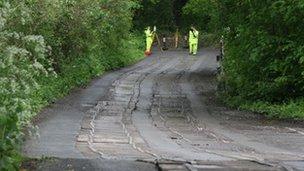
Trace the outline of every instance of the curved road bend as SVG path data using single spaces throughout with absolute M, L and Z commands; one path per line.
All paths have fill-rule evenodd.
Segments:
M 304 170 L 304 127 L 303 123 L 292 124 L 287 122 L 269 120 L 259 115 L 228 109 L 215 101 L 216 79 L 214 74 L 217 66 L 216 57 L 217 51 L 210 49 L 204 49 L 196 56 L 190 56 L 184 51 L 169 51 L 162 53 L 157 53 L 133 66 L 109 73 L 93 81 L 87 88 L 75 90 L 68 96 L 45 109 L 37 122 L 39 137 L 29 137 L 24 146 L 24 154 L 31 157 L 39 157 L 44 156 L 75 160 L 79 160 L 90 165 L 87 170 L 154 170 L 155 168 L 144 164 L 152 163 L 162 170 L 207 170 L 248 169 L 259 170 Z M 116 167 L 118 162 L 124 167 Z M 86 170 L 76 166 L 76 170 Z M 73 161 L 75 165 L 82 163 Z M 55 163 L 52 169 L 56 170 Z M 136 163 L 131 161 L 141 161 Z M 49 165 L 48 169 L 52 170 Z

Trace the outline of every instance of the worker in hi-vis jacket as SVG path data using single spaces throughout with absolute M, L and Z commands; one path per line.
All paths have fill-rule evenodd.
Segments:
M 199 33 L 192 25 L 191 28 L 189 32 L 189 53 L 195 55 L 197 54 L 198 46 L 198 39 Z
M 150 27 L 147 27 L 146 31 L 145 29 L 146 41 L 146 49 L 145 53 L 146 55 L 150 55 L 151 53 L 151 48 L 153 43 L 155 31 L 156 29 L 156 28 L 155 26 L 153 31 L 152 32 Z

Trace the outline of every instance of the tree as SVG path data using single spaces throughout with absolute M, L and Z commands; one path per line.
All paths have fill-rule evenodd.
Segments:
M 287 0 L 247 1 L 226 0 L 220 1 L 221 15 L 223 17 L 224 25 L 230 30 L 226 35 L 226 57 L 223 64 L 225 75 L 223 81 L 228 85 L 227 93 L 231 96 L 237 96 L 243 99 L 247 99 L 252 101 L 259 100 L 270 102 L 283 102 L 292 98 L 301 97 L 304 93 L 304 83 L 303 79 L 304 71 L 303 60 L 304 52 L 303 47 L 304 35 L 302 34 L 304 11 L 304 2 L 300 0 L 291 1 Z
M 192 24 L 196 26 L 199 30 L 211 33 L 215 33 L 220 30 L 219 23 L 220 25 L 219 18 L 219 14 L 218 1 L 216 0 L 189 0 L 189 1 L 183 8 L 183 25 L 184 27 L 188 27 Z
M 141 3 L 141 8 L 136 11 L 135 16 L 133 20 L 135 28 L 141 30 L 148 26 L 158 26 L 159 29 L 163 31 L 175 31 L 176 27 L 181 25 L 181 10 L 188 0 L 142 0 Z

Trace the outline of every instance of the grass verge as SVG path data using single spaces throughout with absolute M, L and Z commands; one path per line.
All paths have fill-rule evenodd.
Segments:
M 300 120 L 304 120 L 304 101 L 303 97 L 302 99 L 291 100 L 287 102 L 283 103 L 273 104 L 268 102 L 258 101 L 253 102 L 251 101 L 247 101 L 237 97 L 227 97 L 221 96 L 222 101 L 230 107 L 237 108 L 241 110 L 246 110 L 254 112 L 263 114 L 270 118 L 285 119 Z

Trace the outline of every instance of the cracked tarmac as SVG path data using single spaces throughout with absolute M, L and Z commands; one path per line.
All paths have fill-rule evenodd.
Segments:
M 257 114 L 229 109 L 216 102 L 214 96 L 216 89 L 216 81 L 215 74 L 218 63 L 216 61 L 216 51 L 212 49 L 202 49 L 197 56 L 190 56 L 184 51 L 169 51 L 162 53 L 157 53 L 133 66 L 109 73 L 93 81 L 87 88 L 75 90 L 68 96 L 45 109 L 41 114 L 37 122 L 40 137 L 29 137 L 25 143 L 23 149 L 25 155 L 36 158 L 44 156 L 55 157 L 75 163 L 79 160 L 85 163 L 106 163 L 107 167 L 94 164 L 91 169 L 86 168 L 85 170 L 111 170 L 111 164 L 113 165 L 112 170 L 130 170 L 141 162 L 153 164 L 161 170 L 304 170 L 304 123 L 294 123 L 279 121 L 273 121 Z M 125 160 L 125 167 L 114 167 L 115 163 L 120 163 Z M 51 166 L 45 167 L 45 170 L 56 170 L 56 163 Z M 136 169 L 143 170 L 145 166 L 140 166 Z M 77 166 L 74 170 L 83 170 Z

